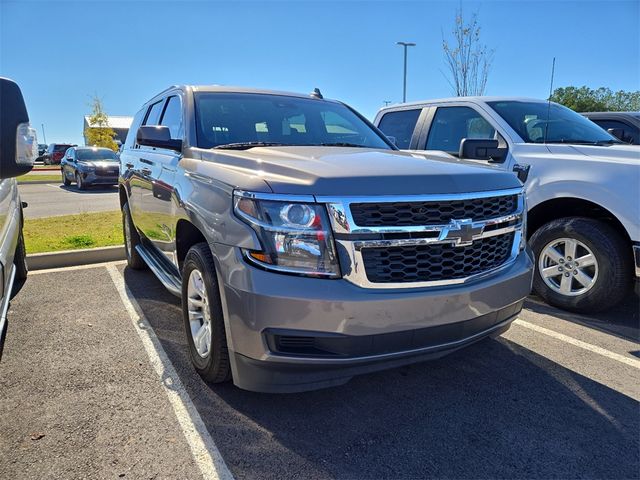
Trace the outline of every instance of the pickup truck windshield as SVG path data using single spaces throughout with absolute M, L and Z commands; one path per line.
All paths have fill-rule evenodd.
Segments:
M 231 93 L 201 92 L 195 94 L 195 104 L 198 146 L 202 148 L 240 149 L 261 146 L 345 146 L 382 149 L 393 149 L 387 142 L 354 112 L 342 104 L 310 98 L 302 98 L 289 96 L 246 93 Z
M 621 142 L 604 130 L 586 118 L 566 107 L 553 103 L 549 104 L 541 102 L 503 101 L 493 101 L 488 103 L 522 138 L 526 143 L 568 143 L 581 144 L 608 145 Z

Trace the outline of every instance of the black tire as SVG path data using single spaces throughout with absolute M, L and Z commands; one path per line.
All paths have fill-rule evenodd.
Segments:
M 143 270 L 148 268 L 146 263 L 139 254 L 135 247 L 140 244 L 140 237 L 133 223 L 128 205 L 126 202 L 122 208 L 123 233 L 125 252 L 128 266 L 135 270 Z
M 214 383 L 221 383 L 231 380 L 231 372 L 221 300 L 215 270 L 215 264 L 209 247 L 205 242 L 194 245 L 188 252 L 183 265 L 182 278 L 182 302 L 183 318 L 190 356 L 195 369 L 205 382 Z M 211 322 L 211 348 L 206 356 L 200 356 L 195 346 L 190 326 L 187 297 L 188 283 L 191 273 L 196 268 L 202 276 L 208 299 L 208 305 Z
M 28 268 L 26 258 L 26 250 L 22 228 L 21 228 L 14 257 L 15 278 L 11 294 L 11 299 L 19 292 L 26 281 L 28 274 Z
M 632 266 L 631 249 L 617 231 L 602 221 L 580 217 L 568 217 L 552 221 L 539 228 L 531 237 L 530 244 L 535 256 L 536 262 L 533 286 L 535 292 L 549 304 L 567 310 L 580 313 L 593 313 L 610 308 L 618 303 L 625 297 L 632 283 Z M 592 287 L 582 294 L 571 296 L 554 291 L 546 284 L 541 275 L 538 260 L 543 249 L 555 239 L 568 238 L 577 240 L 588 247 L 596 258 L 598 269 L 596 280 Z
M 63 170 L 61 170 L 63 185 L 66 186 L 70 186 L 71 182 L 67 177 Z
M 75 174 L 77 188 L 80 190 L 86 190 L 87 186 L 85 182 L 82 179 L 81 175 L 78 173 Z

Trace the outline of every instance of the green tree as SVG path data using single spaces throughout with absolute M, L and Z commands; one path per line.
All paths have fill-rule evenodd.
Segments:
M 92 113 L 89 117 L 89 125 L 84 132 L 86 143 L 91 146 L 103 147 L 118 151 L 118 146 L 114 139 L 116 135 L 114 131 L 109 125 L 108 120 L 108 116 L 104 111 L 101 99 L 95 94 L 91 101 Z
M 479 95 L 484 94 L 490 69 L 492 64 L 494 52 L 480 41 L 481 29 L 478 20 L 478 13 L 473 13 L 468 22 L 464 19 L 462 7 L 456 13 L 454 27 L 451 40 L 445 39 L 443 34 L 443 50 L 446 64 L 449 72 L 445 75 L 456 96 Z
M 601 111 L 635 111 L 640 110 L 640 91 L 626 91 L 622 90 L 615 92 L 608 88 L 604 87 L 593 89 L 585 86 L 579 87 L 569 86 L 555 89 L 551 97 L 551 100 L 566 106 L 578 112 Z

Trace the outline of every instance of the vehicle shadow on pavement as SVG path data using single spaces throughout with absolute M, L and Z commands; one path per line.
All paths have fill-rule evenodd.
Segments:
M 125 280 L 153 328 L 231 471 L 238 478 L 414 478 L 418 477 L 459 478 L 635 478 L 640 467 L 637 432 L 640 428 L 637 401 L 505 339 L 483 341 L 439 360 L 354 378 L 344 386 L 300 394 L 278 395 L 245 392 L 229 384 L 207 386 L 193 370 L 188 357 L 179 304 L 150 273 L 124 269 Z
M 628 340 L 637 342 L 640 337 L 640 297 L 637 292 L 630 292 L 624 300 L 618 305 L 611 309 L 601 312 L 585 315 L 564 311 L 546 304 L 541 298 L 533 295 L 528 298 L 525 303 L 525 308 L 539 314 L 549 315 L 598 330 L 604 333 Z

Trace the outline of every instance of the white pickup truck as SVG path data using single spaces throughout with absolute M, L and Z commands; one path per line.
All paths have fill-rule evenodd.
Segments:
M 619 302 L 629 290 L 633 276 L 640 277 L 640 147 L 626 145 L 586 118 L 558 104 L 533 99 L 493 97 L 461 97 L 396 105 L 381 109 L 375 119 L 374 124 L 403 150 L 426 151 L 449 162 L 480 163 L 496 169 L 516 170 L 525 182 L 528 205 L 528 236 L 537 261 L 533 289 L 549 303 L 568 310 L 587 313 L 605 309 Z

